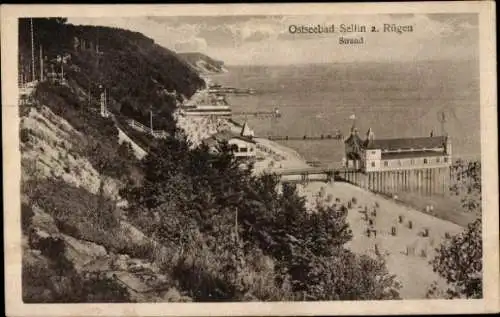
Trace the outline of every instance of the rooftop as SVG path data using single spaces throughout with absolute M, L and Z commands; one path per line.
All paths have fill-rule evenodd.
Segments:
M 444 152 L 440 151 L 412 151 L 410 152 L 400 152 L 382 153 L 381 158 L 382 160 L 393 159 L 418 158 L 421 157 L 428 157 L 443 156 L 447 155 Z
M 365 143 L 366 149 L 384 149 L 388 150 L 409 149 L 416 149 L 414 150 L 422 149 L 443 148 L 446 143 L 446 136 L 437 136 L 435 137 L 426 137 L 408 138 L 386 139 L 379 139 L 371 140 Z
M 249 137 L 243 136 L 240 134 L 233 132 L 229 130 L 224 130 L 226 131 L 222 131 L 215 134 L 210 137 L 203 140 L 203 143 L 209 146 L 212 146 L 216 145 L 220 142 L 227 142 L 232 139 L 238 139 L 251 143 L 256 143 L 253 139 Z

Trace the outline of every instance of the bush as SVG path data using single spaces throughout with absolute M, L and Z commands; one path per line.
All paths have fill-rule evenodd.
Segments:
M 23 127 L 20 131 L 20 140 L 22 143 L 26 143 L 29 142 L 30 138 L 30 129 L 24 128 Z
M 32 219 L 34 215 L 34 213 L 30 205 L 26 204 L 27 203 L 22 203 L 21 206 L 21 224 L 22 232 L 26 235 L 29 231 L 30 226 L 31 228 Z

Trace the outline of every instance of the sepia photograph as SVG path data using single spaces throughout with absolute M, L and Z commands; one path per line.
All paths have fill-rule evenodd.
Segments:
M 337 7 L 333 5 L 211 5 L 131 6 L 40 6 L 39 10 L 25 6 L 2 7 L 2 94 L 10 97 L 2 101 L 4 172 L 4 197 L 6 249 L 6 295 L 14 303 L 9 315 L 24 316 L 52 313 L 59 315 L 164 315 L 204 315 L 285 314 L 340 311 L 344 306 L 327 309 L 326 303 L 343 304 L 351 315 L 377 313 L 372 304 L 387 303 L 385 313 L 396 313 L 406 300 L 421 300 L 406 312 L 432 313 L 433 302 L 438 312 L 499 312 L 497 113 L 493 2 L 442 3 L 434 9 L 394 3 L 394 11 L 351 4 Z M 88 304 L 75 311 L 55 304 Z M 166 304 L 162 306 L 147 305 L 136 311 L 136 304 Z

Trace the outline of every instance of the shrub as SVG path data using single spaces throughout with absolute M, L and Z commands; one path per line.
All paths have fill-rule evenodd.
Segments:
M 20 131 L 20 140 L 22 143 L 26 143 L 29 142 L 30 138 L 30 129 L 26 128 L 22 128 Z

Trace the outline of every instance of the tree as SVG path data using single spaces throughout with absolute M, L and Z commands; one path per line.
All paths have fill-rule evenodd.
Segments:
M 479 218 L 467 226 L 467 230 L 446 240 L 437 250 L 437 256 L 432 260 L 433 270 L 446 279 L 446 280 L 451 287 L 447 290 L 447 297 L 452 298 L 457 298 L 461 297 L 477 299 L 482 297 L 482 220 Z
M 461 197 L 462 205 L 465 211 L 480 214 L 481 210 L 481 165 L 480 161 L 474 161 L 466 162 L 462 160 L 457 160 L 451 167 L 453 184 L 450 188 L 451 192 L 456 195 Z
M 371 299 L 398 298 L 398 286 L 393 276 L 388 274 L 382 261 L 361 257 L 346 250 L 343 246 L 353 237 L 347 222 L 347 211 L 322 203 L 310 214 L 306 209 L 305 198 L 300 196 L 294 186 L 284 185 L 281 193 L 277 190 L 279 182 L 274 175 L 253 176 L 251 168 L 242 170 L 227 143 L 220 143 L 216 155 L 203 146 L 193 149 L 182 134 L 165 140 L 144 159 L 145 176 L 142 184 L 127 191 L 127 199 L 131 202 L 130 209 L 138 214 L 134 217 L 151 230 L 162 244 L 168 246 L 175 260 L 164 268 L 174 275 L 182 289 L 196 300 L 205 301 L 252 298 L 280 300 L 313 299 L 317 300 L 366 298 Z M 272 265 L 259 268 L 255 263 L 267 258 L 272 261 Z M 257 287 L 253 283 L 264 280 L 268 281 Z
M 446 290 L 446 294 L 441 294 L 434 283 L 430 288 L 428 292 L 428 297 L 435 297 L 444 295 L 449 298 L 482 298 L 482 232 L 481 209 L 481 167 L 480 162 L 470 162 L 466 163 L 459 160 L 451 167 L 454 174 L 456 183 L 451 187 L 452 192 L 463 197 L 462 200 L 463 207 L 466 212 L 473 212 L 478 214 L 478 218 L 468 225 L 467 229 L 460 233 L 447 239 L 436 249 L 437 253 L 435 258 L 430 261 L 434 270 L 447 281 L 450 287 Z

